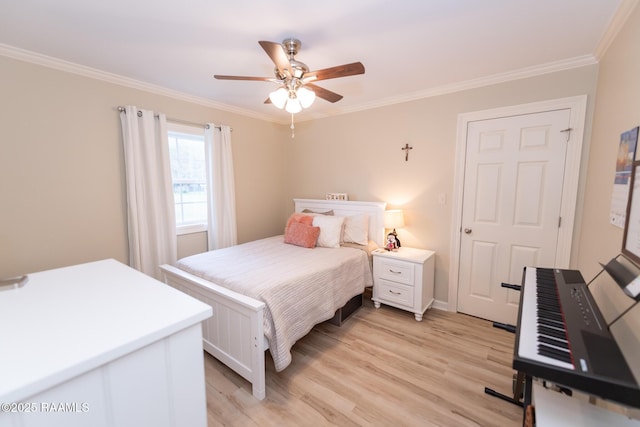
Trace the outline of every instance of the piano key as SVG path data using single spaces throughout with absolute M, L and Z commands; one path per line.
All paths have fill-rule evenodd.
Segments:
M 539 301 L 543 301 L 551 304 L 558 305 L 559 305 L 559 302 L 556 295 L 547 294 L 542 292 L 538 292 L 540 293 L 537 293 L 537 300 Z
M 551 301 L 547 299 L 542 298 L 538 298 L 536 301 L 538 306 L 552 310 L 558 310 L 560 309 L 560 305 L 555 301 Z
M 539 342 L 553 346 L 559 347 L 563 349 L 569 350 L 569 346 L 568 341 L 564 340 L 560 340 L 555 338 L 543 335 L 542 335 L 537 338 Z
M 559 323 L 564 324 L 563 318 L 561 314 L 555 313 L 551 311 L 543 309 L 539 309 L 538 311 L 537 309 L 538 318 L 545 319 L 553 320 Z
M 538 304 L 543 304 L 555 306 L 559 306 L 560 305 L 557 299 L 555 299 L 549 296 L 547 296 L 543 294 L 538 294 L 537 299 Z
M 537 301 L 540 302 L 544 302 L 542 303 L 558 306 L 560 305 L 556 295 L 549 295 L 542 293 L 538 293 L 537 296 Z
M 551 293 L 540 292 L 536 293 L 538 301 L 543 300 L 547 301 L 553 304 L 558 304 L 558 297 L 555 293 Z
M 560 311 L 560 307 L 551 305 L 539 304 L 537 310 L 539 312 L 545 312 L 552 316 L 562 318 L 562 315 Z
M 566 332 L 564 331 L 551 328 L 547 327 L 541 326 L 538 329 L 539 333 L 549 336 L 555 337 L 559 339 L 566 339 Z
M 564 333 L 563 321 L 542 320 L 538 317 L 536 304 L 537 290 L 549 286 L 555 287 L 555 280 L 553 280 L 553 271 L 549 269 L 551 280 L 545 280 L 552 283 L 551 285 L 545 284 L 538 285 L 537 275 L 541 272 L 540 276 L 543 281 L 544 269 L 527 267 L 524 272 L 521 302 L 521 318 L 523 321 L 519 322 L 517 333 L 519 337 L 518 344 L 516 351 L 519 357 L 538 362 L 547 365 L 570 370 L 575 370 L 573 364 L 540 354 L 538 350 L 538 345 L 537 338 L 538 334 L 537 329 L 538 323 L 548 327 L 554 327 Z M 561 337 L 566 339 L 566 334 Z
M 538 344 L 538 350 L 540 354 L 545 356 L 565 362 L 573 365 L 569 351 L 564 351 L 554 347 L 542 344 Z
M 564 330 L 564 322 L 556 320 L 551 319 L 547 319 L 543 317 L 539 317 L 541 318 L 538 318 L 538 324 L 541 325 L 548 326 L 551 328 L 558 328 Z
M 561 322 L 548 321 L 544 319 L 537 319 L 536 329 L 540 330 L 540 328 L 550 328 L 554 330 L 558 331 L 564 334 L 566 334 L 566 330 L 565 325 Z

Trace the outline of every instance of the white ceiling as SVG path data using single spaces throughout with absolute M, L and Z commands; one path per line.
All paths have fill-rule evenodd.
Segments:
M 134 86 L 138 84 L 210 105 L 269 120 L 287 122 L 287 113 L 263 102 L 276 86 L 270 82 L 214 80 L 213 74 L 273 77 L 274 65 L 258 44 L 258 39 L 279 42 L 288 37 L 301 39 L 302 47 L 296 58 L 315 70 L 358 61 L 364 63 L 366 74 L 318 82 L 320 86 L 345 96 L 334 105 L 318 98 L 310 109 L 298 114 L 296 121 L 327 116 L 415 99 L 464 88 L 571 67 L 594 63 L 621 12 L 634 6 L 637 0 L 326 0 L 321 2 L 233 0 L 224 2 L 209 0 L 120 0 L 98 1 L 76 0 L 4 0 L 0 6 L 0 54 L 67 67 L 82 73 L 93 73 L 107 79 L 119 79 Z

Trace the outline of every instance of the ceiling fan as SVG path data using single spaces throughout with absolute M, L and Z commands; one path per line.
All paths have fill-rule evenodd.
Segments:
M 301 46 L 301 42 L 293 38 L 289 38 L 280 43 L 265 41 L 258 42 L 274 63 L 276 67 L 274 71 L 275 77 L 256 77 L 221 75 L 214 75 L 215 79 L 230 80 L 266 81 L 279 84 L 279 88 L 270 94 L 265 103 L 272 103 L 279 108 L 285 108 L 287 112 L 294 114 L 311 105 L 316 96 L 333 103 L 339 101 L 343 96 L 314 84 L 313 82 L 354 75 L 364 74 L 365 70 L 362 63 L 356 62 L 314 71 L 310 71 L 307 65 L 294 58 Z

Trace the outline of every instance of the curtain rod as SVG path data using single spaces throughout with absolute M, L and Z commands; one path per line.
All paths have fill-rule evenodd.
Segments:
M 209 124 L 203 124 L 192 122 L 176 119 L 167 118 L 167 122 L 168 121 L 175 123 L 189 125 L 201 127 L 208 129 L 209 128 Z M 125 107 L 119 106 L 118 105 L 117 110 L 120 112 L 126 112 Z M 216 129 L 221 129 L 221 127 L 219 126 L 215 126 Z M 140 112 L 138 112 L 138 116 L 142 116 Z M 233 131 L 232 127 L 229 131 Z

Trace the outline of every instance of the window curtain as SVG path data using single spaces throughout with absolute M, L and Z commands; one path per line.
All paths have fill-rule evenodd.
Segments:
M 234 176 L 231 142 L 231 131 L 230 126 L 210 124 L 205 130 L 205 151 L 207 182 L 208 214 L 208 246 L 209 250 L 219 249 L 237 244 L 237 232 L 235 199 Z
M 138 109 L 134 106 L 127 106 L 120 114 L 123 136 L 127 197 L 129 255 L 130 266 L 150 276 L 161 279 L 159 266 L 166 263 L 173 264 L 177 259 L 177 245 L 174 204 L 166 122 L 166 115 L 156 114 L 152 111 Z

